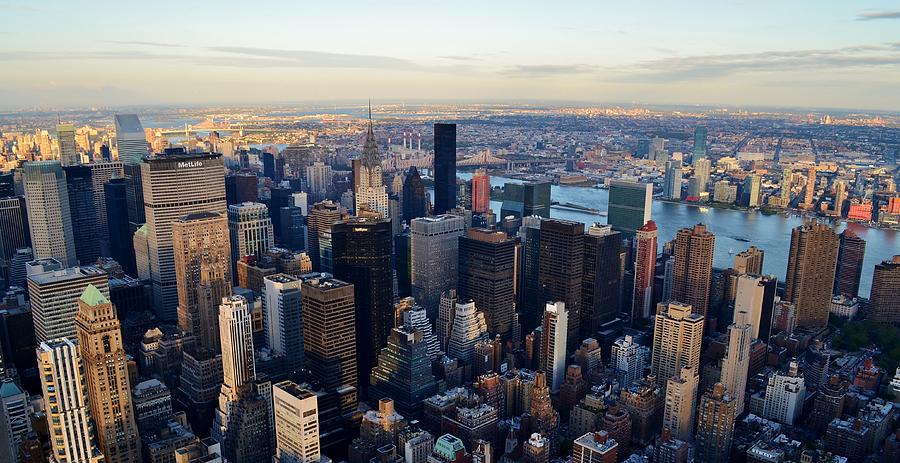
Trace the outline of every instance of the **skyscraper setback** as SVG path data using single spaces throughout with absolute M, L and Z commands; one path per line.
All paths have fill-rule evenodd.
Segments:
M 164 154 L 143 160 L 141 174 L 143 185 L 143 198 L 148 234 L 150 274 L 154 305 L 161 320 L 173 321 L 177 319 L 177 307 L 179 302 L 178 287 L 172 243 L 172 226 L 174 222 L 189 214 L 205 212 L 219 214 L 224 218 L 227 212 L 224 184 L 224 167 L 220 154 Z
M 696 313 L 706 316 L 709 304 L 710 286 L 712 278 L 712 268 L 715 240 L 715 235 L 707 230 L 706 225 L 698 224 L 690 229 L 682 229 L 677 232 L 675 240 L 675 265 L 673 279 L 673 298 L 677 301 L 690 305 Z
M 140 462 L 140 438 L 132 406 L 131 389 L 128 375 L 127 358 L 124 350 L 120 323 L 113 305 L 95 286 L 89 284 L 79 299 L 79 309 L 76 318 L 78 342 L 90 398 L 91 415 L 96 425 L 101 450 L 108 462 L 135 463 Z
M 198 342 L 199 347 L 215 352 L 219 350 L 218 308 L 222 298 L 231 294 L 231 287 L 229 249 L 229 235 L 226 218 L 222 215 L 211 212 L 201 212 L 186 216 L 171 224 L 174 259 L 174 269 L 177 279 L 178 311 L 178 324 L 181 329 L 194 335 Z

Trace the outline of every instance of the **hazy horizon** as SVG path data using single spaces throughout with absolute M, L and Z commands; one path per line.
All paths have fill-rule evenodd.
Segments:
M 40 107 L 244 105 L 323 101 L 402 101 L 640 105 L 900 111 L 900 8 L 885 2 L 665 2 L 660 0 L 628 4 L 580 1 L 557 4 L 511 2 L 422 4 L 416 2 L 315 4 L 291 2 L 268 2 L 250 7 L 245 2 L 154 2 L 149 4 L 97 1 L 88 6 L 66 3 L 0 3 L 5 20 L 0 26 L 0 59 L 6 64 L 0 78 L 0 106 L 7 108 Z

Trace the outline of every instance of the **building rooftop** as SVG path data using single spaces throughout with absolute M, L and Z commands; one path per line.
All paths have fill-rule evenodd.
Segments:
M 307 389 L 301 387 L 297 384 L 290 380 L 277 383 L 273 386 L 291 395 L 296 398 L 300 399 L 304 399 L 317 396 L 314 392 Z
M 109 301 L 93 284 L 89 284 L 81 295 L 80 300 L 89 306 L 96 306 L 110 303 Z

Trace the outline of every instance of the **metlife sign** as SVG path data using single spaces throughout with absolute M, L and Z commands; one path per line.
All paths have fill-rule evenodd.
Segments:
M 182 161 L 177 163 L 177 168 L 181 169 L 182 168 L 192 168 L 201 167 L 203 166 L 203 162 L 199 160 L 195 160 L 197 161 Z

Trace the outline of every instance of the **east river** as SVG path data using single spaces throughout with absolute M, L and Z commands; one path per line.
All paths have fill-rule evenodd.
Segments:
M 764 273 L 776 275 L 783 282 L 785 277 L 790 246 L 791 230 L 802 223 L 803 219 L 795 215 L 767 214 L 757 211 L 732 210 L 658 201 L 653 201 L 652 218 L 658 225 L 660 244 L 673 239 L 679 229 L 703 222 L 716 235 L 714 267 L 727 268 L 732 265 L 734 255 L 753 244 L 764 251 Z M 866 242 L 865 258 L 860 285 L 860 295 L 868 298 L 874 265 L 900 252 L 900 233 L 892 230 L 868 228 L 858 224 L 844 222 L 833 225 L 838 234 L 849 226 Z M 604 211 L 608 210 L 608 190 L 583 187 L 553 185 L 551 189 L 552 200 L 561 204 L 568 203 Z M 606 217 L 590 213 L 552 207 L 551 217 L 587 223 L 606 223 Z M 500 186 L 508 182 L 520 183 L 520 180 L 491 176 L 491 186 Z M 499 214 L 501 202 L 492 200 L 491 205 L 494 212 Z M 459 173 L 457 177 L 468 180 L 472 177 L 470 173 Z

